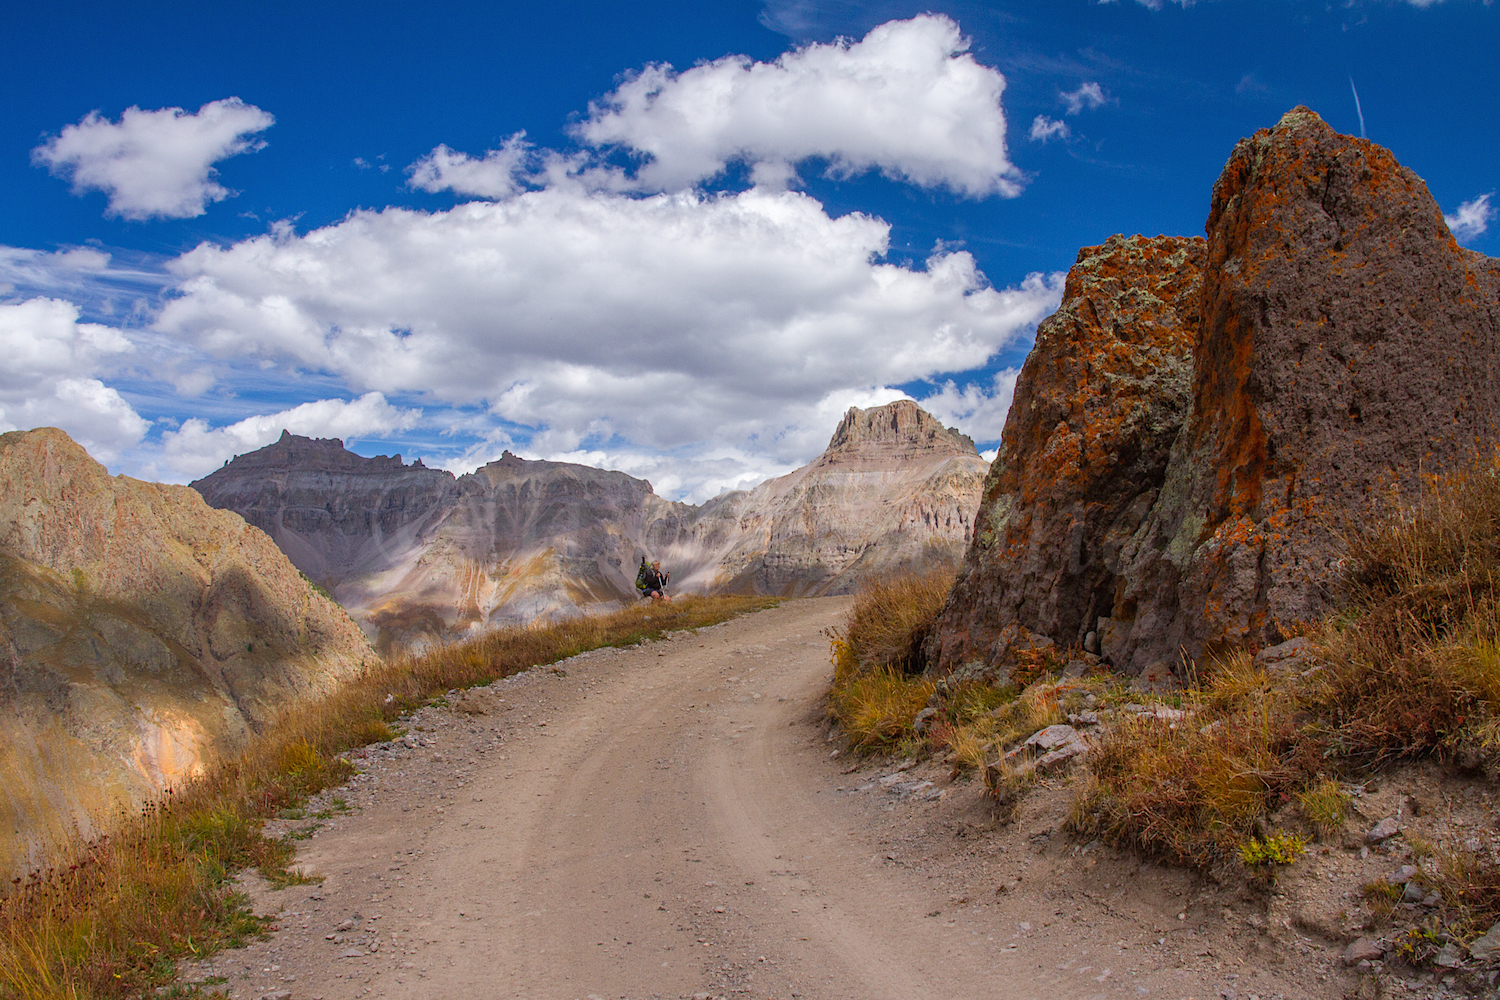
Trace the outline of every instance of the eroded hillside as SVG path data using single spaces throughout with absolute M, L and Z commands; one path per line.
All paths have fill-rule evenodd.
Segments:
M 824 453 L 806 467 L 747 491 L 728 493 L 697 507 L 659 498 L 648 482 L 620 473 L 565 463 L 524 460 L 510 454 L 462 477 L 385 457 L 368 459 L 352 454 L 337 440 L 311 440 L 287 434 L 271 446 L 238 458 L 193 485 L 214 506 L 236 511 L 271 535 L 297 566 L 332 592 L 385 648 L 459 636 L 499 625 L 613 607 L 634 600 L 634 572 L 641 556 L 663 560 L 678 593 L 847 594 L 868 574 L 957 564 L 967 543 L 986 465 L 969 439 L 944 426 L 909 400 L 846 413 Z
M 45 860 L 47 848 L 63 843 L 74 829 L 87 835 L 204 770 L 216 757 L 243 747 L 252 735 L 305 698 L 324 693 L 376 657 L 357 627 L 339 606 L 314 591 L 268 537 L 232 513 L 212 509 L 191 489 L 112 477 L 60 430 L 41 429 L 0 435 L 0 706 L 7 720 L 0 738 L 0 870 L 17 871 Z

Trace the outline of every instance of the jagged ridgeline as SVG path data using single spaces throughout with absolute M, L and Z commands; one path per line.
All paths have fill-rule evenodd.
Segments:
M 119 810 L 131 811 L 246 745 L 251 737 L 298 703 L 326 692 L 376 658 L 359 629 L 339 606 L 314 591 L 269 538 L 233 514 L 212 509 L 191 489 L 111 476 L 60 430 L 43 429 L 0 435 L 0 740 L 0 871 L 9 876 L 43 863 L 75 830 L 86 836 L 111 827 Z
M 636 599 L 633 582 L 640 556 L 663 560 L 677 593 L 751 593 L 795 596 L 849 593 L 870 573 L 916 571 L 957 565 L 967 545 L 986 467 L 970 439 L 944 426 L 910 400 L 846 413 L 821 457 L 789 475 L 694 506 L 660 498 L 647 480 L 579 465 L 521 459 L 511 454 L 460 478 L 395 457 L 362 458 L 335 439 L 314 440 L 285 434 L 273 445 L 237 458 L 193 485 L 212 506 L 234 511 L 270 535 L 297 567 L 332 593 L 376 639 L 381 650 L 461 636 L 498 625 L 614 607 Z
M 1338 604 L 1343 573 L 1341 535 L 1394 495 L 1413 498 L 1424 475 L 1448 473 L 1494 446 L 1500 402 L 1500 262 L 1458 246 L 1424 183 L 1381 146 L 1338 133 L 1301 106 L 1236 146 L 1213 190 L 1205 238 L 1116 238 L 1082 251 L 1069 274 L 1061 309 L 1043 323 L 1018 382 L 1001 447 L 986 482 L 972 545 L 925 653 L 936 673 L 995 669 L 1015 651 L 1046 642 L 1083 645 L 1126 673 L 1164 676 L 1181 663 L 1222 649 L 1269 647 Z

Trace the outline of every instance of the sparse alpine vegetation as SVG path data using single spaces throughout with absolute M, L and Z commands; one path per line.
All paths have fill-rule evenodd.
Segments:
M 471 687 L 596 648 L 633 644 L 679 630 L 698 628 L 779 603 L 772 597 L 685 598 L 668 605 L 637 606 L 607 615 L 579 617 L 554 624 L 496 631 L 468 643 L 443 647 L 370 670 L 323 700 L 291 712 L 240 756 L 134 817 L 122 817 L 113 837 L 77 846 L 53 867 L 16 882 L 0 901 L 0 999 L 33 1000 L 139 997 L 172 983 L 176 961 L 232 947 L 265 928 L 230 882 L 237 870 L 257 866 L 272 882 L 298 880 L 290 841 L 265 839 L 259 831 L 262 821 L 295 809 L 309 796 L 346 779 L 353 770 L 342 753 L 393 736 L 392 726 L 403 713 L 455 689 Z
M 1386 516 L 1347 532 L 1347 595 L 1342 612 L 1303 627 L 1303 637 L 1254 658 L 1241 651 L 1190 670 L 1196 682 L 1168 699 L 1131 692 L 1111 675 L 1063 676 L 1071 654 L 1052 650 L 998 684 L 941 684 L 913 672 L 907 651 L 936 615 L 935 581 L 883 581 L 861 592 L 847 628 L 834 637 L 835 678 L 829 708 L 853 745 L 913 755 L 944 755 L 960 770 L 982 766 L 1003 818 L 1036 777 L 1011 767 L 1002 755 L 1039 730 L 1068 718 L 1097 717 L 1069 825 L 1080 838 L 1099 838 L 1183 865 L 1228 875 L 1237 868 L 1264 885 L 1314 843 L 1348 845 L 1349 792 L 1394 764 L 1425 760 L 1495 779 L 1500 770 L 1500 460 L 1500 454 L 1450 478 L 1432 479 L 1416 505 L 1389 504 Z M 1500 920 L 1500 857 L 1463 842 L 1429 843 L 1414 837 L 1410 845 L 1422 864 L 1414 879 L 1441 900 L 1395 950 L 1412 961 L 1431 960 L 1443 940 L 1470 941 Z M 1383 882 L 1364 894 L 1378 904 L 1393 890 Z M 1039 678 L 1018 691 L 1014 680 L 1039 671 Z

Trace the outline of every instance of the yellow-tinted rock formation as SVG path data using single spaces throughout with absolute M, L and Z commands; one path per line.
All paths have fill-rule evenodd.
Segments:
M 194 490 L 112 476 L 60 430 L 42 429 L 0 435 L 0 816 L 0 871 L 19 871 L 42 862 L 48 849 L 76 830 L 91 835 L 121 810 L 129 811 L 243 746 L 251 733 L 274 721 L 286 708 L 358 671 L 375 656 L 344 610 L 315 592 L 268 537 L 233 513 L 210 508 Z

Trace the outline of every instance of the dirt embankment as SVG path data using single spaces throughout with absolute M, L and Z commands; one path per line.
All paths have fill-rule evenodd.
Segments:
M 802 601 L 650 645 L 587 654 L 418 712 L 404 740 L 375 749 L 358 762 L 366 769 L 346 790 L 353 813 L 325 821 L 304 844 L 300 863 L 323 883 L 255 894 L 280 929 L 267 941 L 190 969 L 190 978 L 224 977 L 232 997 L 347 1000 L 354 998 L 1342 998 L 1354 982 L 1339 961 L 1343 932 L 1298 908 L 1329 908 L 1399 860 L 1335 851 L 1290 884 L 1283 896 L 1253 898 L 1097 845 L 1076 843 L 1061 831 L 1071 794 L 1060 784 L 1030 797 L 1015 823 L 996 829 L 978 784 L 933 763 L 902 769 L 833 755 L 822 708 L 829 673 L 825 628 L 841 621 L 848 598 Z M 1316 865 L 1350 868 L 1337 882 Z

